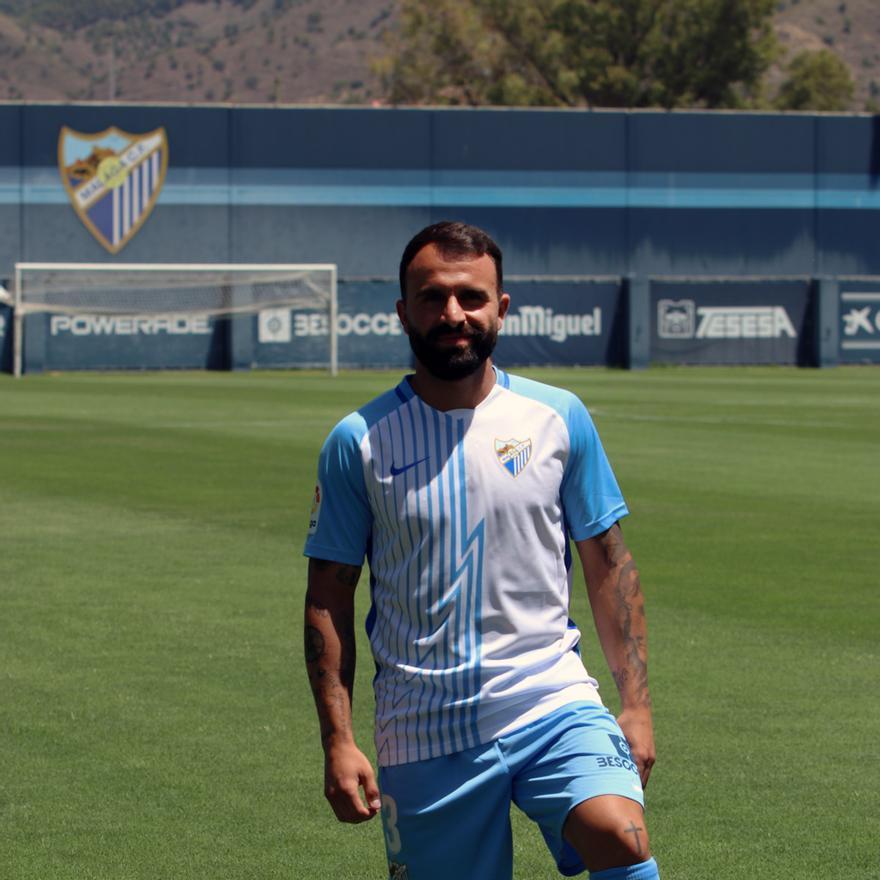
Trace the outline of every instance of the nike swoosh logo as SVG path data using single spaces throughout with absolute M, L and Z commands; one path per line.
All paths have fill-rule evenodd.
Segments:
M 392 463 L 390 471 L 391 476 L 397 476 L 427 460 L 427 456 L 423 458 L 405 465 L 399 468 Z

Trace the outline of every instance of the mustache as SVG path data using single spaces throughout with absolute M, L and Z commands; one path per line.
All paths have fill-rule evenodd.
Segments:
M 425 338 L 429 341 L 434 341 L 449 336 L 466 336 L 470 338 L 481 338 L 484 334 L 472 328 L 465 324 L 456 327 L 448 326 L 439 326 L 432 329 L 426 334 Z

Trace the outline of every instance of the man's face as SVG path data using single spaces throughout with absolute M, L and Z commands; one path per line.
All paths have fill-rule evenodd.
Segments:
M 501 323 L 509 304 L 509 296 L 498 291 L 496 268 L 491 256 L 471 257 L 445 256 L 431 243 L 418 252 L 406 271 L 406 299 L 397 301 L 397 311 L 416 358 L 436 378 L 452 381 L 464 378 L 472 374 L 487 360 L 494 350 Z

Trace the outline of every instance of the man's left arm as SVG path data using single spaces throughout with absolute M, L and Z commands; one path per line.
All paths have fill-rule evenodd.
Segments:
M 599 535 L 576 543 L 584 571 L 588 594 L 599 640 L 620 695 L 621 711 L 618 722 L 628 741 L 642 781 L 645 786 L 655 760 L 655 750 L 647 668 L 647 626 L 638 569 L 624 541 L 618 524 Z

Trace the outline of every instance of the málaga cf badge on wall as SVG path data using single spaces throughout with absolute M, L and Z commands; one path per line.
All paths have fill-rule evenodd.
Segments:
M 115 255 L 127 244 L 144 223 L 155 205 L 164 182 L 168 161 L 168 144 L 164 127 L 142 134 L 131 134 L 114 127 L 95 134 L 83 134 L 64 126 L 61 130 L 58 147 L 59 167 L 64 185 L 76 213 L 102 246 Z

